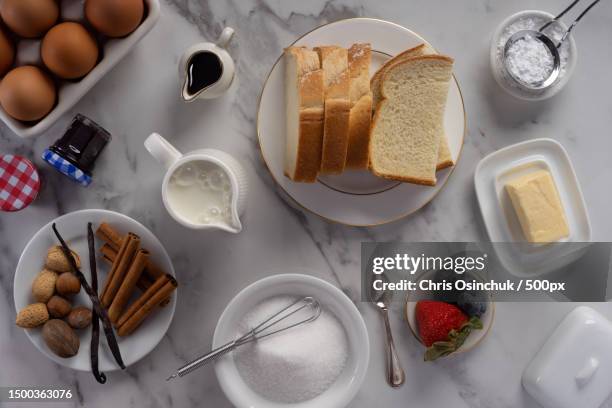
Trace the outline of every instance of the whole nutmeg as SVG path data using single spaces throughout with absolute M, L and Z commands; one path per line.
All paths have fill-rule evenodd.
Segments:
M 57 278 L 56 285 L 56 289 L 59 294 L 63 296 L 71 296 L 80 292 L 81 286 L 79 279 L 73 274 L 69 272 L 64 272 Z
M 48 321 L 49 317 L 46 305 L 43 303 L 36 303 L 27 306 L 19 312 L 16 318 L 16 325 L 23 328 L 33 328 L 41 325 Z
M 60 296 L 54 295 L 47 303 L 47 308 L 50 316 L 54 318 L 62 318 L 66 316 L 71 312 L 72 308 L 70 302 Z
M 53 295 L 55 290 L 56 284 L 58 277 L 57 273 L 47 269 L 43 269 L 36 277 L 33 282 L 32 287 L 32 293 L 34 298 L 37 302 L 46 303 Z
M 70 326 L 75 329 L 83 329 L 87 327 L 91 324 L 92 320 L 92 313 L 90 309 L 86 307 L 80 306 L 73 309 L 67 317 L 67 321 Z
M 72 357 L 77 354 L 80 346 L 80 342 L 79 338 L 71 327 L 67 323 L 62 320 L 56 319 L 51 319 L 44 324 L 42 331 L 42 337 L 49 348 L 57 355 L 64 358 Z
M 59 246 L 53 246 L 48 250 L 47 257 L 45 263 L 46 268 L 47 268 L 60 273 L 67 272 L 71 272 L 72 270 L 69 260 L 65 257 L 62 248 Z M 80 259 L 77 253 L 71 250 L 74 259 L 76 264 L 79 269 L 81 264 Z

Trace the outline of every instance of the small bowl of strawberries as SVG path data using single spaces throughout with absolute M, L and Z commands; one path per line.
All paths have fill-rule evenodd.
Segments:
M 407 320 L 411 330 L 417 339 L 427 348 L 424 357 L 424 361 L 433 361 L 439 358 L 469 351 L 479 345 L 489 332 L 494 320 L 495 306 L 490 293 L 486 291 L 463 289 L 463 284 L 456 284 L 460 280 L 466 282 L 483 281 L 481 277 L 472 272 L 460 274 L 448 270 L 426 271 L 420 278 L 416 286 L 421 287 L 421 281 L 424 281 L 424 288 L 432 288 L 428 290 L 411 291 L 407 298 L 405 310 Z

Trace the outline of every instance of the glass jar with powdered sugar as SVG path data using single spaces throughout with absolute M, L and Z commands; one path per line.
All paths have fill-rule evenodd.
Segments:
M 546 77 L 552 68 L 552 56 L 538 40 L 525 41 L 512 47 L 507 56 L 505 65 L 503 59 L 504 47 L 511 36 L 521 30 L 538 30 L 545 24 L 553 19 L 554 15 L 543 11 L 527 10 L 515 14 L 503 21 L 493 35 L 490 53 L 491 66 L 494 78 L 503 89 L 517 98 L 528 100 L 540 100 L 549 98 L 558 93 L 567 83 L 575 67 L 577 59 L 577 51 L 575 42 L 571 34 L 558 49 L 560 58 L 560 69 L 558 78 L 553 84 L 543 89 L 537 90 L 528 88 L 515 79 L 508 71 L 512 70 L 514 76 L 520 76 L 526 82 L 535 82 Z M 567 26 L 560 21 L 556 21 L 545 29 L 544 33 L 557 44 L 567 29 Z

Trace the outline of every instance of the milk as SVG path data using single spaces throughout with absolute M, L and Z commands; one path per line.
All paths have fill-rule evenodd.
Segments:
M 194 224 L 203 225 L 219 224 L 232 225 L 232 212 L 231 208 L 232 192 L 231 182 L 225 170 L 215 163 L 202 160 L 192 160 L 177 167 L 170 177 L 167 189 L 167 197 L 168 203 L 175 213 L 189 222 Z
M 179 223 L 188 228 L 199 230 L 213 230 L 217 229 L 236 234 L 242 231 L 240 216 L 245 210 L 248 185 L 246 173 L 240 162 L 228 153 L 214 149 L 201 149 L 183 154 L 175 148 L 167 140 L 157 133 L 152 133 L 144 142 L 146 149 L 166 170 L 161 189 L 163 203 L 169 214 Z

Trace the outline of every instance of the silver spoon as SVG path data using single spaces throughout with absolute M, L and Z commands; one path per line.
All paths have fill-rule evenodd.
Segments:
M 389 384 L 393 387 L 400 387 L 405 381 L 405 373 L 401 366 L 394 342 L 388 315 L 389 305 L 391 301 L 393 294 L 391 291 L 377 291 L 371 284 L 370 291 L 370 299 L 381 312 L 384 320 L 387 344 L 387 379 Z M 383 273 L 380 277 L 383 282 L 388 282 L 387 276 Z
M 565 32 L 559 42 L 556 45 L 553 40 L 542 31 L 561 18 L 577 4 L 581 0 L 574 0 L 569 6 L 558 15 L 537 30 L 521 30 L 511 36 L 505 44 L 502 57 L 502 61 L 507 72 L 511 77 L 522 85 L 533 90 L 540 90 L 546 88 L 554 83 L 559 77 L 561 64 L 559 50 L 558 50 L 574 28 L 586 13 L 601 0 L 596 0 L 591 3 L 574 21 Z M 531 83 L 524 81 L 507 68 L 506 60 L 509 49 L 519 41 L 527 38 L 532 37 L 543 43 L 553 58 L 553 67 L 548 77 L 535 83 Z

